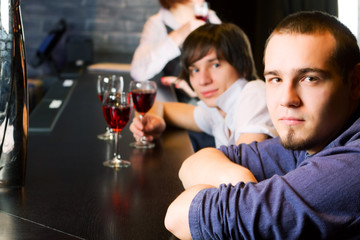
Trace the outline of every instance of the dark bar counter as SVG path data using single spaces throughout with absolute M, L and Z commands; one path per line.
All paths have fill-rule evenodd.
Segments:
M 24 189 L 0 189 L 0 239 L 138 239 L 173 239 L 172 235 L 166 230 L 163 223 L 166 210 L 171 201 L 183 190 L 178 174 L 182 161 L 193 153 L 192 147 L 186 131 L 177 129 L 170 129 L 157 141 L 155 149 L 141 150 L 129 147 L 129 143 L 134 140 L 127 126 L 121 133 L 122 137 L 119 141 L 122 157 L 131 160 L 132 164 L 130 168 L 116 170 L 102 166 L 102 162 L 111 157 L 114 150 L 113 141 L 97 140 L 97 135 L 104 132 L 107 125 L 103 117 L 101 105 L 96 92 L 96 74 L 87 73 L 75 80 L 73 85 L 63 99 L 57 114 L 51 113 L 54 117 L 50 128 L 46 126 L 44 132 L 38 125 L 29 132 L 26 180 Z M 129 87 L 126 79 L 125 87 Z M 30 115 L 30 128 L 32 119 Z

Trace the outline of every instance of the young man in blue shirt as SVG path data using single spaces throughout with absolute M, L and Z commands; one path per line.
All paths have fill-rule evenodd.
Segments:
M 267 42 L 264 55 L 267 103 L 271 118 L 279 134 L 279 138 L 267 140 L 260 143 L 242 144 L 235 146 L 223 146 L 218 149 L 211 148 L 203 149 L 187 159 L 180 170 L 180 177 L 186 190 L 170 205 L 165 218 L 165 224 L 168 230 L 181 239 L 342 239 L 354 239 L 360 236 L 360 110 L 359 106 L 360 92 L 360 54 L 356 39 L 347 28 L 334 17 L 320 12 L 300 12 L 287 17 L 276 28 L 270 36 Z

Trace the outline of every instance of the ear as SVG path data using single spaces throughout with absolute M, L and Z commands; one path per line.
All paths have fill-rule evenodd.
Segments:
M 350 77 L 351 97 L 354 98 L 352 99 L 359 100 L 360 98 L 360 63 L 359 63 L 355 65 Z

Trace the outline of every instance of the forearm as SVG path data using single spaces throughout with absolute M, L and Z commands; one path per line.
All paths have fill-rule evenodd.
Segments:
M 181 26 L 177 29 L 169 33 L 168 37 L 169 36 L 177 46 L 181 46 L 188 35 L 193 31 L 199 27 L 205 24 L 205 22 L 201 20 L 198 20 L 194 18 Z
M 164 108 L 163 110 L 164 114 L 164 118 L 167 124 L 173 126 L 186 129 L 192 131 L 201 132 L 201 130 L 197 125 L 194 118 L 194 112 L 195 106 L 189 104 L 177 102 L 168 102 L 164 103 Z
M 172 59 L 180 55 L 180 50 L 179 48 L 168 35 L 167 31 L 161 18 L 157 17 L 151 17 L 146 22 L 141 36 L 140 43 L 135 52 L 132 60 L 131 67 L 131 75 L 135 80 L 140 81 L 144 81 L 148 80 L 153 77 L 162 70 L 167 63 Z
M 132 121 L 136 123 L 129 129 L 134 133 L 140 137 L 144 131 L 146 135 L 152 139 L 160 136 L 160 135 L 165 129 L 167 125 L 183 128 L 195 131 L 200 131 L 195 122 L 193 118 L 193 112 L 194 106 L 188 104 L 175 102 L 168 102 L 156 101 L 152 107 L 146 114 L 141 125 L 134 121 Z
M 168 62 L 177 57 L 180 56 L 180 49 L 173 41 L 170 37 L 167 37 L 154 44 L 145 42 L 141 43 L 135 52 L 131 65 L 131 76 L 139 81 L 144 81 L 149 79 L 153 77 L 160 72 L 161 72 Z
M 188 158 L 183 163 L 179 172 L 179 177 L 182 182 L 185 189 L 198 184 L 209 184 L 217 187 L 221 184 L 228 184 L 230 183 L 234 185 L 241 181 L 245 182 L 258 182 L 254 176 L 248 169 L 230 161 L 222 152 L 214 148 L 206 148 L 199 151 Z

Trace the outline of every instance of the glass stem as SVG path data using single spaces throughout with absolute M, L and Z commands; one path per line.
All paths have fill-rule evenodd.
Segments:
M 146 141 L 146 137 L 145 136 L 141 136 L 143 137 L 139 138 L 139 142 L 144 143 L 148 142 Z M 143 123 L 143 119 L 144 115 L 142 114 L 141 113 L 139 117 L 141 122 L 142 123 Z
M 114 142 L 115 146 L 115 152 L 114 154 L 116 159 L 121 159 L 121 157 L 119 151 L 118 140 L 119 132 L 117 131 L 114 132 L 115 136 Z

